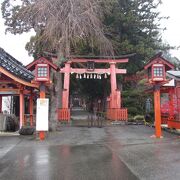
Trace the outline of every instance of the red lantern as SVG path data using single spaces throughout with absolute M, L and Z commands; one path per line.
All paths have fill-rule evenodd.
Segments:
M 48 77 L 50 77 L 49 72 L 49 65 L 47 64 L 38 64 L 37 63 L 36 68 L 35 72 L 36 70 L 35 77 L 36 81 L 49 81 L 50 78 Z
M 156 81 L 160 82 L 161 81 L 165 81 L 166 80 L 165 69 L 164 64 L 160 64 L 156 63 L 158 64 L 153 64 L 152 67 L 152 81 L 156 82 Z

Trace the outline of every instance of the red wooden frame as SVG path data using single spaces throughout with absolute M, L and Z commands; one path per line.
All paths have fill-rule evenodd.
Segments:
M 166 80 L 165 73 L 165 66 L 163 64 L 157 63 L 159 64 L 153 64 L 151 69 L 152 81 L 159 81 L 157 82 L 161 81 L 165 81 Z M 162 76 L 155 76 L 154 71 L 155 68 L 162 68 L 163 72 L 161 73 L 163 73 Z
M 41 82 L 41 81 L 45 82 L 43 81 L 49 81 L 50 79 L 50 70 L 48 69 L 50 69 L 48 64 L 42 63 L 41 64 L 37 64 L 35 68 L 35 81 Z M 43 76 L 39 77 L 38 74 L 38 70 L 39 68 L 43 68 L 46 67 L 47 69 L 47 76 Z

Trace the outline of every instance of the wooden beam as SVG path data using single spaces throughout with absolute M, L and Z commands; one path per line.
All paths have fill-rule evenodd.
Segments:
M 12 80 L 4 80 L 0 79 L 0 82 L 4 84 L 14 84 L 16 83 Z
M 6 95 L 7 93 L 8 95 L 12 94 L 12 95 L 16 94 L 20 94 L 20 89 L 16 88 L 1 88 L 0 90 L 0 94 L 4 94 L 3 93 Z M 29 90 L 23 90 L 23 94 L 30 95 L 31 93 L 31 91 Z
M 17 96 L 20 92 L 20 90 L 19 89 L 5 88 L 1 88 L 0 90 L 0 94 L 9 95 L 10 95 L 13 94 L 11 95 L 17 94 Z
M 108 63 L 112 62 L 119 63 L 127 63 L 128 62 L 128 58 L 120 59 L 84 59 L 78 58 L 77 58 L 70 59 L 70 62 L 73 63 L 85 63 L 91 61 L 97 63 Z
M 92 71 L 88 71 L 87 69 L 81 68 L 70 68 L 70 70 L 68 70 L 64 68 L 63 67 L 60 71 L 60 73 L 70 73 L 68 72 L 73 73 L 80 73 L 78 74 L 84 73 L 88 73 L 86 74 L 90 73 L 88 74 L 95 73 L 99 74 L 103 73 L 102 74 L 106 73 L 110 73 L 110 68 L 106 69 L 95 69 Z M 120 69 L 116 68 L 115 71 L 116 74 L 126 74 L 127 72 L 127 70 L 125 69 Z
M 19 78 L 15 76 L 6 70 L 4 68 L 0 67 L 0 72 L 4 74 L 12 79 L 17 82 L 23 85 L 31 87 L 37 88 L 39 87 L 35 84 L 29 83 L 31 82 L 26 82 L 26 81 Z

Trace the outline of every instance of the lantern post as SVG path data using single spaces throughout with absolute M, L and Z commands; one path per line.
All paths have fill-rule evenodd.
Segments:
M 40 101 L 46 98 L 46 82 L 49 82 L 49 76 L 50 78 L 49 69 L 49 65 L 45 63 L 38 63 L 36 66 L 36 75 L 35 77 L 37 82 L 39 82 L 40 97 Z M 40 129 L 43 129 L 39 131 L 39 136 L 40 140 L 44 140 L 45 138 L 45 130 L 47 130 L 45 127 L 45 129 L 40 127 Z M 47 119 L 49 118 L 47 117 L 46 117 Z M 38 115 L 36 116 L 38 117 Z M 38 120 L 38 118 L 36 119 Z
M 167 83 L 166 75 L 166 71 L 174 68 L 174 65 L 172 64 L 162 57 L 162 53 L 159 53 L 152 58 L 151 58 L 149 62 L 145 65 L 144 69 L 148 71 L 148 77 L 149 83 L 153 85 L 154 99 L 154 111 L 155 117 L 154 115 L 155 121 L 155 135 L 151 136 L 153 137 L 160 138 L 162 137 L 161 124 L 161 103 L 160 88 L 163 84 Z
M 52 61 L 47 59 L 43 57 L 41 57 L 28 65 L 27 64 L 27 69 L 31 71 L 34 71 L 35 75 L 35 79 L 34 77 L 33 83 L 35 83 L 39 85 L 39 98 L 37 99 L 37 103 L 36 122 L 36 131 L 38 131 L 40 140 L 44 140 L 45 138 L 45 132 L 48 131 L 49 127 L 48 123 L 49 115 L 49 99 L 46 98 L 46 87 L 50 85 L 51 84 L 50 73 L 50 68 L 54 69 L 56 72 L 58 69 L 58 68 L 54 63 L 53 65 Z
M 161 126 L 161 112 L 160 97 L 160 86 L 159 84 L 155 84 L 154 87 L 154 104 L 155 120 L 155 134 L 156 138 L 160 138 L 162 137 Z

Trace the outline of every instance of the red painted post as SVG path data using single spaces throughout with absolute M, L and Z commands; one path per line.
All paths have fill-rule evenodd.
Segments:
M 30 125 L 32 128 L 33 124 L 33 96 L 31 93 L 29 101 L 29 106 L 30 120 Z
M 22 126 L 23 126 L 24 122 L 24 97 L 23 90 L 20 90 L 20 97 L 19 95 L 20 99 L 20 130 Z
M 160 103 L 160 87 L 159 85 L 155 85 L 154 96 L 154 104 L 155 120 L 155 134 L 156 138 L 161 138 L 162 134 L 161 133 L 161 118 Z
M 116 63 L 115 62 L 111 62 L 110 65 L 111 80 L 111 97 L 112 97 L 111 101 L 110 105 L 111 103 L 111 107 L 109 108 L 117 108 L 116 101 L 116 91 L 117 87 L 116 76 Z
M 68 110 L 69 106 L 69 93 L 70 79 L 70 62 L 67 62 L 65 65 L 64 81 L 64 89 L 65 91 L 63 93 L 63 99 L 62 106 L 63 108 L 67 108 Z
M 2 113 L 2 95 L 0 95 L 0 113 Z
M 121 108 L 121 91 L 120 90 L 116 90 L 117 96 L 117 107 L 120 108 Z
M 45 86 L 46 85 L 42 84 L 40 86 L 40 98 L 43 98 L 41 99 L 45 98 Z M 44 131 L 40 131 L 39 134 L 39 136 L 40 140 L 44 140 L 45 138 L 45 132 Z
M 111 62 L 110 65 L 111 80 L 111 92 L 112 92 L 116 91 L 117 87 L 116 76 L 116 63 L 115 62 Z
M 172 121 L 174 118 L 174 97 L 173 99 L 174 95 L 174 91 L 175 90 L 171 89 L 169 91 L 169 116 Z

